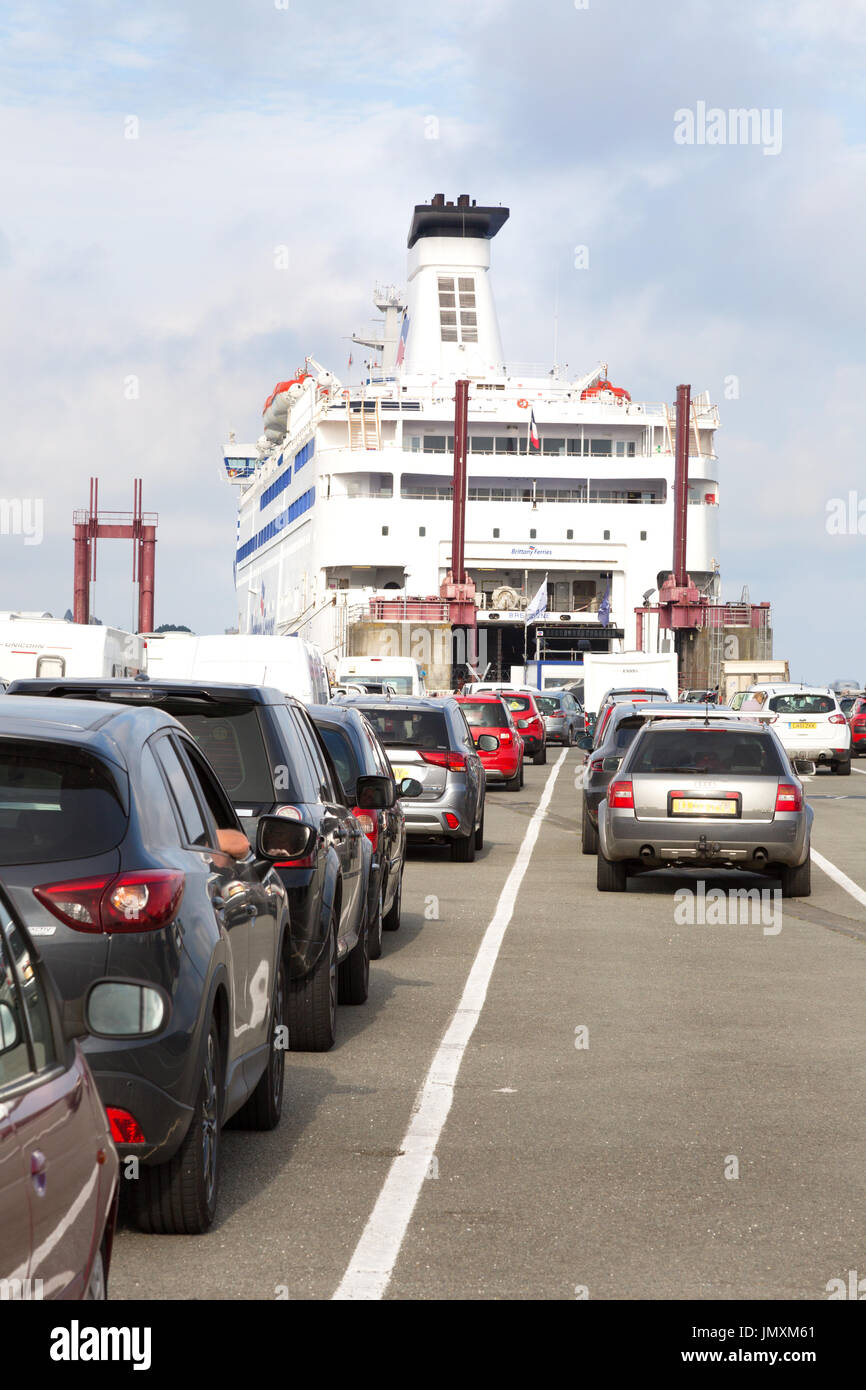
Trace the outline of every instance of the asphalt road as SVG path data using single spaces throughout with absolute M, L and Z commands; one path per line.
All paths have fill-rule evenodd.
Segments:
M 626 895 L 598 895 L 594 861 L 579 850 L 580 753 L 570 752 L 560 770 L 453 1090 L 453 1101 L 413 1210 L 392 1202 L 385 1221 L 404 1235 L 384 1297 L 414 1299 L 475 1298 L 822 1299 L 829 1281 L 866 1266 L 866 901 L 866 775 L 816 775 L 806 787 L 816 812 L 813 846 L 861 889 L 860 900 L 816 866 L 810 899 L 785 901 L 776 920 L 714 925 L 678 921 L 675 891 L 700 875 L 665 873 L 633 879 Z M 157 1237 L 119 1228 L 112 1270 L 111 1297 L 169 1299 L 331 1299 L 346 1274 L 408 1129 L 419 1092 L 457 1008 L 475 957 L 554 765 L 543 768 L 528 768 L 522 793 L 489 792 L 485 848 L 473 865 L 457 865 L 441 850 L 415 850 L 406 869 L 403 924 L 372 968 L 369 1004 L 340 1010 L 338 1043 L 328 1055 L 289 1054 L 284 1119 L 271 1135 L 227 1131 L 218 1222 L 205 1238 Z M 745 881 L 721 873 L 706 884 L 726 888 Z

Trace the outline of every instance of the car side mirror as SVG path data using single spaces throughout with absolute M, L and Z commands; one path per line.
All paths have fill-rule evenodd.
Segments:
M 794 769 L 798 775 L 811 776 L 816 775 L 816 764 L 814 760 L 798 758 L 794 760 Z
M 16 1014 L 8 1003 L 2 1002 L 0 1006 L 0 1056 L 18 1045 L 21 1039 L 21 1034 Z
M 486 734 L 482 734 L 477 741 L 477 748 L 481 751 L 495 752 L 501 744 L 499 738 L 494 735 Z
M 603 758 L 602 767 L 602 772 L 614 772 L 618 770 L 623 758 L 612 756 Z
M 171 1006 L 167 995 L 160 988 L 129 981 L 105 979 L 94 983 L 87 994 L 84 1010 L 84 1020 L 88 1033 L 96 1037 L 117 1039 L 147 1037 L 159 1032 L 167 1021 Z
M 374 810 L 383 810 L 391 808 L 396 802 L 396 789 L 393 779 L 382 775 L 369 775 L 358 777 L 356 787 L 356 804 L 359 809 Z
M 316 834 L 315 828 L 303 822 L 276 815 L 266 815 L 259 819 L 257 831 L 256 856 L 257 860 L 270 863 L 288 860 L 302 859 L 309 854 L 315 842 Z
M 584 751 L 591 751 L 593 744 L 593 739 L 591 735 L 585 734 L 577 739 L 576 743 L 577 747 Z
M 399 795 L 402 797 L 412 798 L 420 796 L 423 792 L 423 787 L 420 781 L 411 777 L 404 777 L 399 784 Z

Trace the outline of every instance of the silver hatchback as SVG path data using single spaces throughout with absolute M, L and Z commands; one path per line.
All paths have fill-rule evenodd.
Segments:
M 645 725 L 631 746 L 598 809 L 599 850 L 596 881 L 599 891 L 625 891 L 629 873 L 666 867 L 737 868 L 780 878 L 784 898 L 810 894 L 810 836 L 813 812 L 779 740 L 769 728 L 738 723 L 721 726 L 698 718 L 688 722 L 652 721 Z

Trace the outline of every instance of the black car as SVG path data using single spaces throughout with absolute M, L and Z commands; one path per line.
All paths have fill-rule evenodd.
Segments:
M 251 841 L 260 817 L 271 813 L 313 825 L 317 835 L 310 852 L 298 861 L 280 860 L 275 867 L 289 895 L 290 939 L 287 1011 L 289 1046 L 292 1050 L 317 1051 L 330 1049 L 336 1037 L 337 1003 L 360 1004 L 367 1000 L 369 967 L 367 907 L 372 848 L 346 801 L 331 760 L 302 704 L 274 688 L 142 678 L 130 680 L 35 680 L 14 682 L 8 694 L 39 691 L 57 697 L 87 698 L 110 702 L 121 700 L 158 708 L 173 715 L 186 727 L 216 770 Z M 380 778 L 377 789 L 368 785 L 363 795 L 386 802 L 394 795 L 393 784 Z
M 397 797 L 396 784 L 392 804 L 377 810 L 361 809 L 357 804 L 357 783 L 361 776 L 383 776 L 393 782 L 393 773 L 386 753 L 370 722 L 356 708 L 331 704 L 324 706 L 308 706 L 308 712 L 329 753 L 346 795 L 347 804 L 352 808 L 370 842 L 373 852 L 368 899 L 369 956 L 376 960 L 382 953 L 382 930 L 397 930 L 400 924 L 403 876 L 406 847 L 405 815 Z
M 47 962 L 64 999 L 79 1000 L 95 979 L 108 975 L 158 986 L 171 1003 L 170 1020 L 158 1036 L 132 1041 L 90 1036 L 83 1044 L 121 1156 L 136 1156 L 140 1163 L 137 1178 L 126 1185 L 133 1216 L 143 1230 L 198 1233 L 210 1226 L 216 1209 L 223 1124 L 231 1118 L 247 1128 L 272 1129 L 280 1119 L 283 1089 L 288 903 L 260 840 L 256 860 L 214 772 L 191 736 L 160 709 L 6 696 L 0 713 L 0 861 L 5 888 Z M 307 847 L 312 831 L 294 825 L 295 849 Z M 286 831 L 282 821 L 262 822 L 261 833 Z

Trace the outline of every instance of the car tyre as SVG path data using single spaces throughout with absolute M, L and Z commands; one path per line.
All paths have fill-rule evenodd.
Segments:
M 591 820 L 585 802 L 582 813 L 581 840 L 581 849 L 583 855 L 594 855 L 599 853 L 599 841 L 598 830 Z
M 782 866 L 780 873 L 782 898 L 807 897 L 811 895 L 811 858 L 808 854 L 804 863 L 798 866 Z
M 533 756 L 533 765 L 538 766 L 547 764 L 547 749 L 546 744 Z
M 523 759 L 521 759 L 519 776 L 520 775 L 519 787 L 521 790 L 524 786 L 525 774 L 524 770 L 525 766 L 525 763 Z
M 368 924 L 367 913 L 365 909 L 357 943 L 338 967 L 338 1002 L 345 1005 L 361 1005 L 367 1001 L 369 989 L 369 969 L 370 965 Z
M 221 1161 L 221 1120 L 223 1099 L 222 1054 L 216 1019 L 212 1017 L 207 1036 L 204 1059 L 193 1115 L 185 1137 L 178 1150 L 167 1162 L 142 1168 L 137 1180 L 129 1184 L 131 1214 L 136 1225 L 142 1231 L 159 1234 L 202 1234 L 211 1226 L 216 1212 Z
M 601 892 L 625 892 L 627 887 L 627 866 L 625 861 L 612 861 L 606 858 L 599 847 L 597 858 L 597 889 Z
M 95 1256 L 86 1288 L 82 1298 L 86 1301 L 107 1301 L 107 1288 L 103 1252 L 104 1248 L 100 1247 Z
M 485 817 L 484 805 L 482 804 L 481 818 L 480 823 L 475 833 L 475 850 L 478 851 L 482 849 L 484 845 L 484 815 Z
M 475 858 L 476 842 L 475 832 L 471 831 L 468 836 L 463 836 L 453 839 L 451 845 L 451 855 L 452 861 L 464 863 L 473 862 Z
M 846 776 L 851 774 L 851 763 L 849 759 L 837 762 L 833 767 L 833 772 L 840 776 Z
M 291 982 L 288 997 L 289 1050 L 318 1052 L 330 1050 L 336 1037 L 337 975 L 337 955 L 336 942 L 337 928 L 336 913 L 332 910 L 328 931 L 328 939 L 313 969 L 301 978 Z
M 518 791 L 522 785 L 522 764 L 511 778 L 505 780 L 505 789 L 508 791 Z
M 371 921 L 368 916 L 368 954 L 370 959 L 379 959 L 382 954 L 384 920 L 383 915 L 383 908 L 384 890 L 381 886 Z
M 287 1031 L 286 1022 L 286 966 L 281 958 L 276 972 L 272 1012 L 271 1045 L 267 1065 L 251 1095 L 230 1122 L 232 1127 L 257 1131 L 267 1131 L 276 1128 L 281 1118 L 284 1086 L 285 1054 L 284 1038 Z
M 383 918 L 382 922 L 383 930 L 390 931 L 395 931 L 399 929 L 401 921 L 402 893 L 402 887 L 403 871 L 402 867 L 398 879 L 397 891 L 392 905 L 387 914 Z

